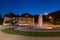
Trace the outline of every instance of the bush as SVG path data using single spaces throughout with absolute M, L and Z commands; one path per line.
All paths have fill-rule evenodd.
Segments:
M 13 34 L 20 35 L 31 36 L 39 36 L 46 37 L 55 36 L 53 37 L 57 36 L 60 36 L 60 32 L 28 32 L 18 31 L 11 28 L 5 28 L 7 29 L 3 29 L 2 31 L 9 34 Z

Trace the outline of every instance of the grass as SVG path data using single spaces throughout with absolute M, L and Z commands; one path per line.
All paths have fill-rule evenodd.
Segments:
M 48 37 L 53 37 L 60 36 L 60 32 L 28 32 L 18 31 L 11 28 L 5 28 L 7 29 L 3 29 L 2 31 L 9 34 L 14 34 L 19 35 L 30 36 L 37 36 Z

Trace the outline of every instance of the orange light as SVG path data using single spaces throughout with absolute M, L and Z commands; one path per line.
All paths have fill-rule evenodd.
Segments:
M 50 19 L 53 17 L 49 16 L 49 20 Z

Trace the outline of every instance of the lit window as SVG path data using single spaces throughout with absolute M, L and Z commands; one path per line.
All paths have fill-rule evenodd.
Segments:
M 14 17 L 13 19 L 15 19 Z

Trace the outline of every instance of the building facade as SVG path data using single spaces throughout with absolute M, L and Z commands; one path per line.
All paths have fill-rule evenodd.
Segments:
M 3 25 L 16 25 L 14 24 L 21 25 L 34 25 L 35 22 L 34 21 L 35 18 L 32 16 L 28 14 L 24 14 L 20 16 L 15 16 L 11 14 L 10 14 L 6 16 L 4 16 L 4 21 Z M 9 15 L 10 15 L 10 16 L 9 17 Z

